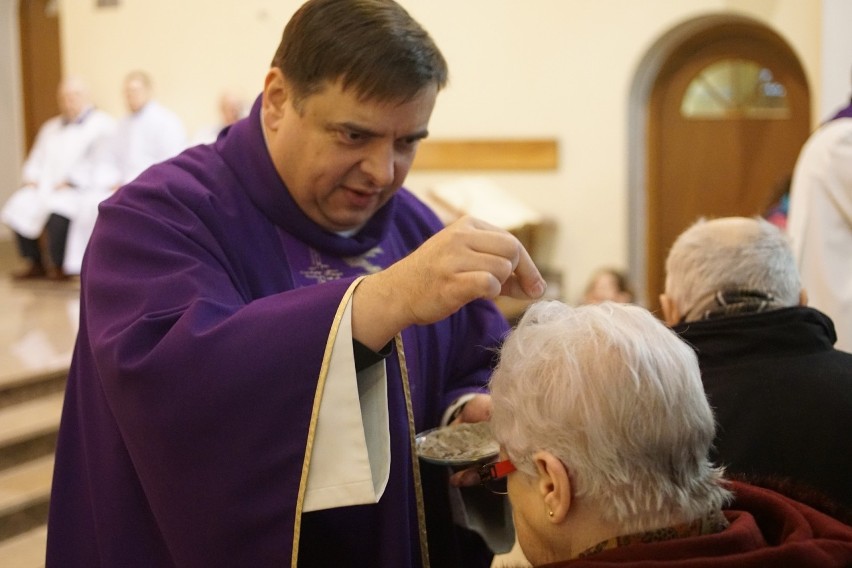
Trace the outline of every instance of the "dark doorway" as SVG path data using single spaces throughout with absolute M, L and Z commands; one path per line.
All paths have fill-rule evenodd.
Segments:
M 62 77 L 62 67 L 58 0 L 20 0 L 19 9 L 19 18 L 23 99 L 26 149 L 28 152 L 40 127 L 46 120 L 59 113 L 56 97 L 57 87 Z

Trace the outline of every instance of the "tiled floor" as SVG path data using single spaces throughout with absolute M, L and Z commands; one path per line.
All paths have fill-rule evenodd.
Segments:
M 8 276 L 8 270 L 0 275 L 0 354 L 0 383 L 12 381 L 21 376 L 64 368 L 69 366 L 78 323 L 79 301 L 79 287 L 76 282 L 56 283 L 45 281 L 17 283 Z
M 22 266 L 12 241 L 3 238 L 0 242 L 0 385 L 19 377 L 68 367 L 77 330 L 79 305 L 79 284 L 75 281 L 58 283 L 46 281 L 16 282 L 11 277 L 11 273 Z

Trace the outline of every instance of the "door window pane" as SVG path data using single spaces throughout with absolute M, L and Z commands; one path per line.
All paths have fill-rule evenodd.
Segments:
M 712 64 L 705 68 L 692 80 L 685 93 L 681 105 L 681 113 L 684 117 L 700 119 L 740 119 L 744 118 L 765 119 L 785 119 L 789 117 L 789 107 L 786 88 L 774 79 L 773 72 L 751 60 L 727 59 Z

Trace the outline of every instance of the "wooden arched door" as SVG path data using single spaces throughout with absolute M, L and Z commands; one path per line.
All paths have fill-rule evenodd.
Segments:
M 770 30 L 749 23 L 728 23 L 713 29 L 708 29 L 687 40 L 662 66 L 651 93 L 648 122 L 647 239 L 647 287 L 649 307 L 658 309 L 658 296 L 664 289 L 664 262 L 670 246 L 678 235 L 699 217 L 748 216 L 760 214 L 766 209 L 778 187 L 792 172 L 798 153 L 810 132 L 810 107 L 808 90 L 803 70 L 794 54 L 784 41 Z

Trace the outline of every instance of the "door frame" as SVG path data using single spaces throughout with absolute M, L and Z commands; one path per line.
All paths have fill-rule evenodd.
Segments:
M 0 36 L 10 40 L 0 43 L 0 128 L 4 135 L 0 141 L 0 204 L 4 203 L 20 185 L 22 165 L 38 131 L 45 120 L 57 114 L 56 89 L 62 77 L 61 33 L 58 28 L 60 17 L 56 0 L 46 0 L 45 9 L 49 4 L 56 12 L 56 35 L 51 37 L 49 54 L 33 47 L 33 36 L 29 37 L 23 27 L 22 12 L 25 0 L 0 0 Z M 12 239 L 12 232 L 7 226 L 0 224 L 0 240 Z M 44 69 L 33 69 L 33 65 L 41 65 Z
M 19 30 L 19 0 L 0 0 L 0 37 L 8 38 L 8 41 L 0 42 L 0 131 L 4 132 L 4 136 L 0 139 L 0 203 L 4 203 L 20 184 L 21 166 L 25 157 L 24 146 L 25 135 L 23 118 L 22 77 Z M 12 232 L 4 225 L 0 224 L 0 239 L 12 239 Z
M 648 131 L 649 108 L 652 92 L 664 65 L 671 59 L 677 57 L 682 47 L 694 41 L 696 37 L 706 37 L 708 42 L 714 41 L 713 30 L 722 30 L 732 24 L 754 30 L 754 38 L 763 38 L 783 46 L 802 68 L 801 62 L 788 42 L 762 22 L 744 16 L 729 14 L 714 14 L 696 18 L 682 23 L 660 37 L 649 49 L 638 65 L 630 88 L 628 100 L 627 126 L 628 208 L 628 240 L 629 276 L 634 285 L 638 303 L 647 306 L 655 304 L 657 299 L 648 297 L 648 202 Z

